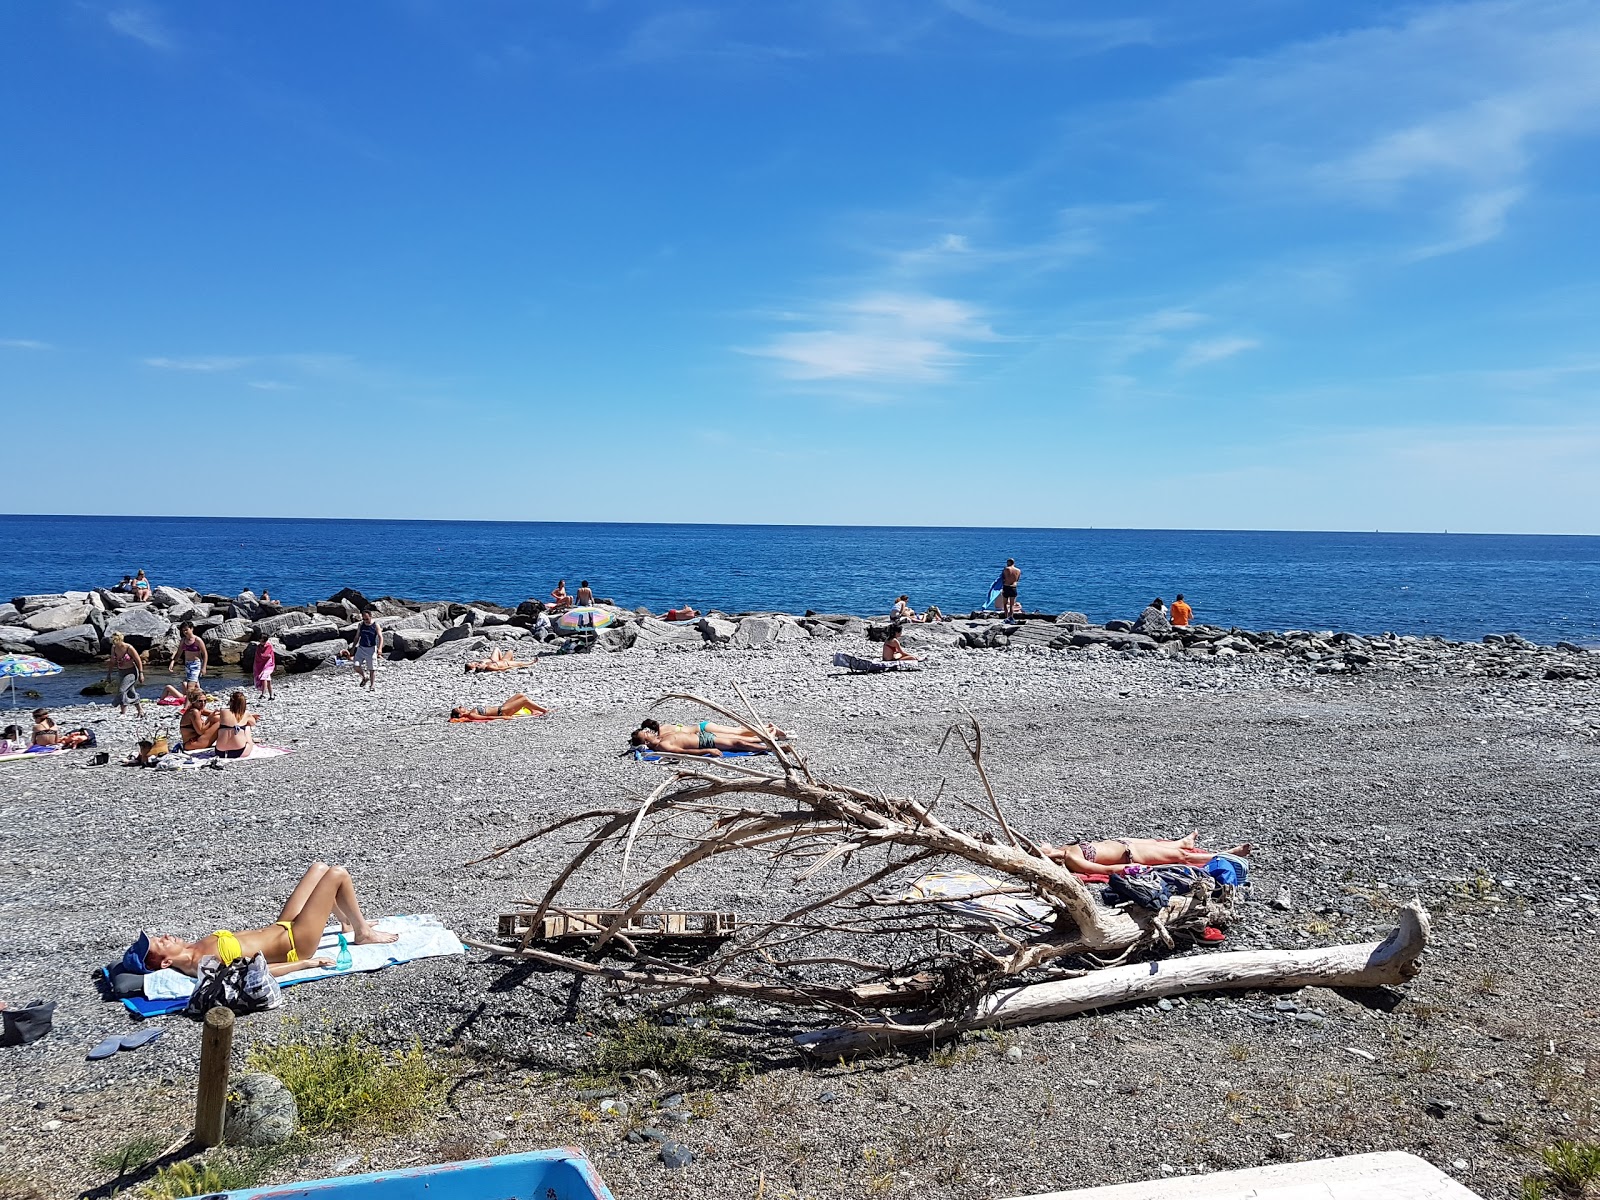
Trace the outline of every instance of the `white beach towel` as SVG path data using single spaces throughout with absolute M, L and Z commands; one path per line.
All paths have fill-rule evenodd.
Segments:
M 374 923 L 381 931 L 397 933 L 400 939 L 394 943 L 350 946 L 352 965 L 346 972 L 330 968 L 312 968 L 280 978 L 280 985 L 287 986 L 355 973 L 376 971 L 398 963 L 431 957 L 464 954 L 466 949 L 453 932 L 446 928 L 433 915 L 401 915 L 382 918 Z M 147 999 L 158 1000 L 186 999 L 193 991 L 198 981 L 176 970 L 165 969 L 151 972 L 144 977 L 144 993 Z M 315 953 L 301 952 L 302 959 L 317 956 L 337 957 L 339 926 L 333 925 L 324 933 Z

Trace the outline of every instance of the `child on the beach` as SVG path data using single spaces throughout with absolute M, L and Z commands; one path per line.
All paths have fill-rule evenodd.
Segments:
M 276 662 L 275 648 L 270 640 L 264 640 L 258 644 L 254 661 L 253 672 L 254 679 L 259 698 L 273 699 L 272 677 L 275 670 Z

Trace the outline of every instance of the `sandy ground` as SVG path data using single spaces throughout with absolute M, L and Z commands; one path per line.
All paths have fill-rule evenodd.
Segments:
M 1181 833 L 1197 826 L 1212 843 L 1256 842 L 1255 896 L 1230 946 L 1298 946 L 1381 937 L 1395 900 L 1420 895 L 1434 914 L 1436 938 L 1420 978 L 1372 1006 L 1328 991 L 1218 995 L 1099 1014 L 849 1066 L 809 1067 L 788 1052 L 783 1017 L 744 1007 L 713 1021 L 731 1056 L 749 1061 L 736 1085 L 670 1079 L 660 1093 L 687 1092 L 688 1124 L 661 1121 L 697 1158 L 676 1171 L 575 1091 L 569 1077 L 639 1004 L 473 953 L 290 990 L 285 1008 L 242 1021 L 236 1047 L 349 1029 L 398 1048 L 418 1039 L 453 1075 L 449 1102 L 402 1135 L 318 1139 L 272 1168 L 275 1180 L 565 1144 L 584 1145 L 618 1196 L 992 1196 L 1379 1149 L 1416 1151 L 1487 1196 L 1504 1196 L 1552 1137 L 1592 1137 L 1600 1085 L 1600 1012 L 1591 930 L 1599 913 L 1600 687 L 1592 682 L 1383 674 L 1325 677 L 1264 657 L 1211 663 L 1095 652 L 946 652 L 923 674 L 846 678 L 824 664 L 834 646 L 799 643 L 772 650 L 570 656 L 510 676 L 466 679 L 448 659 L 388 665 L 373 696 L 339 672 L 283 679 L 260 736 L 295 749 L 287 758 L 189 774 L 78 766 L 74 756 L 0 766 L 0 1000 L 58 999 L 55 1033 L 32 1046 L 0 1050 L 0 1193 L 72 1196 L 109 1180 L 95 1159 L 143 1130 L 178 1138 L 190 1124 L 199 1028 L 176 1016 L 159 1042 L 103 1062 L 85 1062 L 86 1048 L 132 1021 L 89 982 L 140 927 L 196 935 L 266 922 L 311 859 L 348 863 L 371 913 L 432 912 L 463 933 L 490 934 L 507 900 L 544 882 L 561 847 L 538 847 L 474 869 L 459 865 L 549 818 L 647 791 L 661 769 L 617 758 L 626 734 L 655 696 L 680 688 L 726 697 L 737 679 L 828 773 L 923 796 L 964 766 L 933 747 L 964 704 L 986 722 L 993 779 L 1015 822 L 1038 838 Z M 446 725 L 449 704 L 497 699 L 518 689 L 555 708 L 549 719 L 484 726 Z M 702 873 L 690 902 L 752 913 L 768 905 L 737 863 Z M 90 720 L 114 754 L 156 723 L 87 708 L 56 713 L 66 726 Z M 636 1125 L 653 1089 L 627 1091 Z M 1291 890 L 1291 912 L 1268 908 L 1280 885 Z

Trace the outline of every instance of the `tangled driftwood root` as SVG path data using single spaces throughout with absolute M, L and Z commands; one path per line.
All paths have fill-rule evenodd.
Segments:
M 889 796 L 818 776 L 793 742 L 776 737 L 740 690 L 745 715 L 698 696 L 675 693 L 662 699 L 687 701 L 753 730 L 770 752 L 767 761 L 682 758 L 662 783 L 632 806 L 588 810 L 534 831 L 475 863 L 586 824 L 590 832 L 540 898 L 527 898 L 528 928 L 535 931 L 573 883 L 607 851 L 620 857 L 619 897 L 602 905 L 620 912 L 581 957 L 531 944 L 531 934 L 512 945 L 467 939 L 473 947 L 627 987 L 750 1000 L 831 1012 L 837 1027 L 797 1039 L 806 1051 L 828 1058 L 985 1026 L 1010 1025 L 1187 992 L 1230 988 L 1394 985 L 1412 976 L 1428 935 L 1428 915 L 1416 904 L 1401 910 L 1399 927 L 1385 942 L 1314 950 L 1225 952 L 1121 965 L 1143 953 L 1185 949 L 1202 927 L 1228 925 L 1239 898 L 1235 888 L 1206 876 L 1160 911 L 1104 905 L 1073 873 L 1048 858 L 1005 817 L 984 767 L 982 729 L 971 716 L 948 731 L 940 749 L 959 742 L 974 769 L 982 797 L 958 797 L 944 780 L 931 801 Z M 781 872 L 797 902 L 779 918 L 749 921 L 706 959 L 691 964 L 667 960 L 624 932 L 627 922 L 705 861 L 736 852 L 765 865 L 764 893 Z M 911 880 L 935 869 L 969 871 L 994 882 L 964 901 L 1031 902 L 1024 917 L 906 891 Z M 629 887 L 627 874 L 636 856 L 651 861 L 650 872 Z M 971 828 L 949 823 L 942 815 L 956 809 L 979 822 Z

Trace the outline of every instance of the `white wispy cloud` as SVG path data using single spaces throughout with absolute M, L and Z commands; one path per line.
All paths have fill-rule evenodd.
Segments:
M 255 361 L 253 357 L 227 356 L 206 356 L 182 358 L 156 356 L 143 359 L 144 365 L 158 369 L 191 372 L 221 372 L 237 370 Z
M 249 380 L 246 385 L 257 390 L 270 392 L 299 390 L 298 385 L 276 380 Z
M 1261 343 L 1258 339 L 1241 336 L 1224 336 L 1215 338 L 1197 340 L 1190 343 L 1176 363 L 1180 369 L 1188 369 L 1224 360 L 1259 347 Z
M 705 8 L 691 8 L 659 13 L 648 18 L 632 30 L 617 56 L 624 64 L 647 64 L 686 59 L 715 59 L 727 62 L 756 62 L 807 57 L 808 51 L 776 42 L 743 39 L 735 32 L 721 13 Z
M 774 360 L 782 377 L 796 382 L 834 381 L 871 384 L 931 383 L 943 380 L 973 356 L 969 346 L 999 337 L 976 307 L 958 300 L 922 294 L 877 293 L 826 306 L 805 319 L 813 328 L 777 334 L 764 344 L 742 352 Z
M 1006 5 L 977 0 L 942 0 L 946 9 L 992 31 L 1023 38 L 1076 42 L 1086 51 L 1095 51 L 1135 44 L 1151 44 L 1156 40 L 1154 23 L 1145 18 L 1127 18 L 1102 20 L 1063 19 L 1055 15 L 1037 17 L 1017 12 L 1015 5 Z
M 105 15 L 108 26 L 115 32 L 140 43 L 148 48 L 168 53 L 178 50 L 177 39 L 154 9 L 141 5 L 127 5 L 108 10 Z
M 1428 218 L 1437 232 L 1402 253 L 1416 259 L 1468 249 L 1500 237 L 1517 202 L 1532 194 L 1538 157 L 1559 141 L 1600 131 L 1600 6 L 1568 0 L 1483 0 L 1403 9 L 1380 23 L 1239 60 L 1211 76 L 1186 83 L 1156 101 L 1134 106 L 1114 124 L 1119 134 L 1181 144 L 1210 181 L 1270 202 L 1312 200 Z
M 56 349 L 51 343 L 33 339 L 13 338 L 0 339 L 0 347 L 17 350 L 46 351 Z

